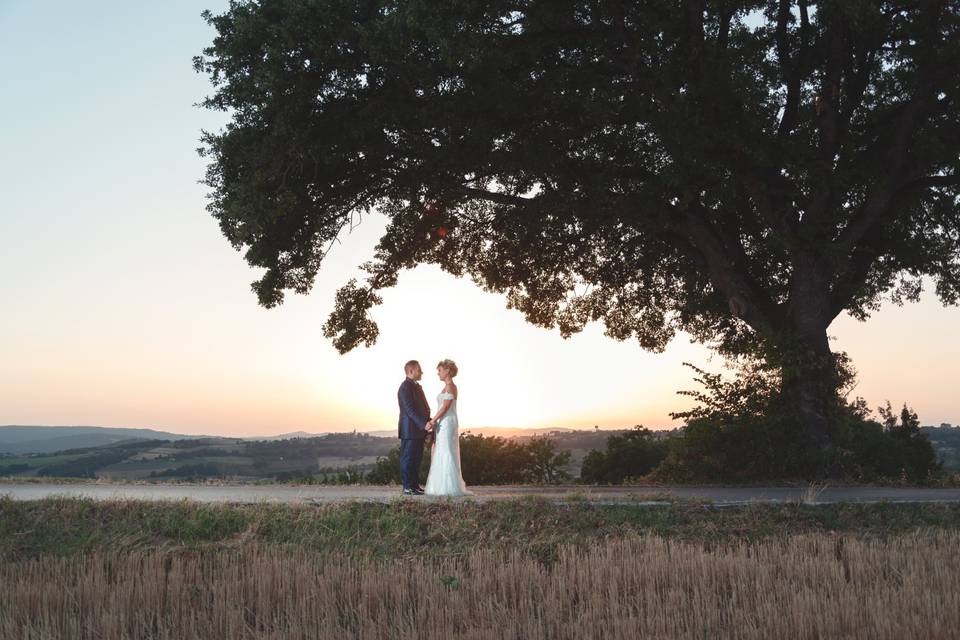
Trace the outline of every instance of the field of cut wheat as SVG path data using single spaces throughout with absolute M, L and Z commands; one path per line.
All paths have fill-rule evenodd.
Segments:
M 384 559 L 326 556 L 301 548 L 241 544 L 234 548 L 106 551 L 62 557 L 47 556 L 0 564 L 0 637 L 93 639 L 326 638 L 625 638 L 925 638 L 956 638 L 960 614 L 960 532 L 940 530 L 871 539 L 829 533 L 805 534 L 745 543 L 688 542 L 643 535 L 602 542 L 588 548 L 562 548 L 554 561 L 546 563 L 519 551 L 472 549 L 460 556 Z

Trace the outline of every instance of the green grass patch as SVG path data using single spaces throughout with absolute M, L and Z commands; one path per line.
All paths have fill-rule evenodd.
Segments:
M 323 553 L 382 558 L 406 558 L 420 555 L 455 556 L 476 548 L 514 548 L 550 562 L 561 546 L 571 544 L 585 548 L 597 542 L 638 534 L 653 534 L 674 539 L 723 544 L 816 532 L 842 532 L 868 537 L 882 537 L 923 528 L 960 529 L 960 504 L 911 504 L 755 505 L 718 509 L 704 505 L 676 503 L 658 506 L 594 504 L 577 501 L 558 504 L 536 497 L 505 501 L 432 503 L 398 499 L 388 503 L 350 502 L 319 505 L 220 505 L 191 502 L 101 501 L 73 498 L 50 498 L 37 501 L 17 501 L 0 496 L 0 557 L 7 561 L 53 554 L 67 556 L 101 550 L 138 549 L 149 547 L 196 548 L 256 543 L 300 547 Z

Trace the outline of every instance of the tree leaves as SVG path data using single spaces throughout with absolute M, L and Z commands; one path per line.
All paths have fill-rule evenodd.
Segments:
M 957 2 L 741 3 L 629 2 L 611 3 L 497 0 L 439 3 L 423 0 L 266 0 L 234 3 L 223 15 L 203 14 L 218 34 L 193 65 L 208 76 L 215 91 L 202 105 L 232 114 L 228 127 L 202 137 L 212 212 L 229 242 L 265 273 L 253 288 L 264 307 L 282 303 L 284 290 L 307 293 L 329 247 L 359 212 L 379 211 L 390 220 L 363 282 L 349 282 L 323 330 L 341 352 L 376 341 L 377 327 L 368 316 L 380 289 L 395 285 L 399 271 L 429 262 L 499 293 L 530 322 L 571 335 L 592 321 L 603 321 L 609 336 L 660 351 L 679 330 L 730 354 L 752 351 L 784 330 L 824 330 L 843 309 L 864 320 L 885 293 L 912 301 L 919 277 L 931 276 L 944 303 L 960 298 L 960 219 L 958 215 L 960 12 Z

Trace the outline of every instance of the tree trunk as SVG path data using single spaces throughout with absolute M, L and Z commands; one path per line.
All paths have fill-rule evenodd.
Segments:
M 836 414 L 839 381 L 833 354 L 829 347 L 825 329 L 814 334 L 795 333 L 789 348 L 781 349 L 782 395 L 788 420 L 795 421 L 795 426 L 802 435 L 803 448 L 799 452 L 804 460 L 803 466 L 805 471 L 819 477 L 836 475 L 834 449 L 830 423 Z
M 800 249 L 794 257 L 794 270 L 792 278 L 790 299 L 775 335 L 773 352 L 782 373 L 781 395 L 787 420 L 792 422 L 800 437 L 803 473 L 820 477 L 836 474 L 834 448 L 831 436 L 831 422 L 836 416 L 839 380 L 835 358 L 830 349 L 826 331 L 831 321 L 829 300 L 830 280 L 820 255 L 810 249 Z

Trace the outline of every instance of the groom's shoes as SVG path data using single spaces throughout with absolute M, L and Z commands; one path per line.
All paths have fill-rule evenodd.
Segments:
M 408 496 L 424 495 L 424 491 L 417 489 L 412 489 L 406 488 L 402 490 L 402 495 Z

